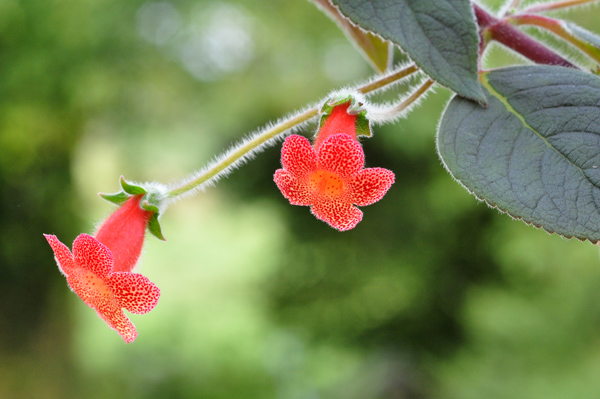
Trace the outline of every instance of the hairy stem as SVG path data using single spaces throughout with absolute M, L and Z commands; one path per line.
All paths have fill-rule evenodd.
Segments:
M 397 114 L 400 113 L 408 108 L 418 100 L 435 82 L 431 79 L 427 79 L 419 88 L 403 101 L 401 103 L 394 107 L 392 111 Z
M 516 28 L 508 21 L 498 19 L 476 4 L 473 4 L 474 9 L 477 20 L 480 27 L 480 34 L 485 42 L 491 40 L 495 40 L 531 60 L 537 63 L 551 65 L 558 65 L 568 67 L 576 68 L 573 64 L 549 48 L 530 37 Z
M 248 154 L 265 144 L 270 140 L 288 130 L 309 120 L 318 115 L 318 108 L 314 107 L 292 118 L 282 122 L 265 131 L 253 139 L 244 144 L 238 146 L 230 153 L 194 179 L 170 191 L 168 196 L 172 198 L 177 197 L 192 190 L 218 176 L 231 166 Z
M 415 65 L 411 65 L 408 67 L 403 69 L 389 75 L 376 80 L 361 87 L 357 89 L 360 93 L 365 94 L 371 93 L 388 85 L 397 82 L 401 80 L 405 77 L 419 70 Z
M 246 157 L 267 144 L 273 139 L 289 130 L 302 124 L 317 116 L 319 112 L 319 107 L 313 107 L 301 113 L 285 120 L 271 127 L 266 129 L 259 134 L 246 141 L 241 142 L 223 156 L 216 161 L 209 165 L 197 175 L 190 179 L 186 179 L 180 184 L 168 193 L 168 198 L 175 198 L 190 192 L 219 177 L 238 164 Z M 419 70 L 416 66 L 412 65 L 386 76 L 382 77 L 355 89 L 360 93 L 367 94 L 391 85 L 399 81 L 405 77 Z
M 534 14 L 519 14 L 507 18 L 507 21 L 517 25 L 533 25 L 547 30 L 571 44 L 593 59 L 595 62 L 600 63 L 600 49 L 582 40 L 570 32 L 562 21 L 547 17 Z
M 591 3 L 598 1 L 599 0 L 563 0 L 565 1 L 552 2 L 543 4 L 539 4 L 526 9 L 525 12 L 530 13 L 534 13 L 555 10 Z
M 403 100 L 397 104 L 386 110 L 371 114 L 374 121 L 386 122 L 392 120 L 398 116 L 404 111 L 409 108 L 419 100 L 432 86 L 435 82 L 431 79 L 427 79 L 424 83 L 419 86 L 415 91 Z

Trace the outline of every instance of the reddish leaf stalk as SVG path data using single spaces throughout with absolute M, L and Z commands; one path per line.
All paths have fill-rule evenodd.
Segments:
M 588 43 L 580 39 L 567 30 L 561 21 L 551 18 L 534 14 L 519 14 L 507 18 L 507 21 L 517 25 L 533 25 L 545 29 L 566 41 L 574 46 L 598 63 L 600 63 L 600 50 Z
M 527 35 L 516 28 L 508 21 L 498 19 L 476 4 L 473 5 L 477 21 L 480 27 L 480 33 L 482 37 L 497 41 L 538 64 L 556 65 L 575 68 L 577 67 L 552 50 Z
M 535 5 L 525 10 L 527 12 L 538 12 L 556 10 L 564 8 L 572 7 L 586 4 L 595 2 L 598 0 L 564 0 L 566 1 L 561 1 L 542 4 Z

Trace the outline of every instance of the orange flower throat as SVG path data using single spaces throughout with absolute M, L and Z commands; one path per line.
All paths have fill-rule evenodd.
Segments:
M 311 173 L 308 180 L 310 189 L 314 194 L 337 198 L 343 195 L 344 189 L 344 181 L 336 174 L 331 172 L 320 170 L 314 171 L 316 172 Z

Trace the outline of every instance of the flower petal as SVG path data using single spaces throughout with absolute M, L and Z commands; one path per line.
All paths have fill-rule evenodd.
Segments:
M 143 314 L 148 312 L 153 309 L 156 305 L 160 296 L 160 289 L 146 277 L 138 273 L 120 272 L 110 273 L 106 283 L 109 285 L 114 296 L 118 301 L 120 306 L 132 313 L 139 314 Z
M 55 235 L 44 235 L 45 239 L 46 238 L 54 253 L 55 259 L 60 270 L 63 274 L 67 275 L 75 266 L 73 256 L 67 246 L 62 243 L 58 239 Z
M 315 170 L 317 162 L 317 156 L 309 141 L 305 137 L 297 135 L 291 135 L 286 138 L 282 147 L 281 160 L 283 168 L 296 178 L 301 178 L 310 172 Z
M 274 175 L 274 181 L 286 199 L 288 199 L 292 205 L 312 205 L 312 196 L 306 184 L 302 184 L 298 179 L 292 176 L 292 174 L 282 169 L 278 169 Z
M 392 171 L 382 168 L 366 168 L 368 169 L 361 170 L 351 183 L 350 194 L 351 203 L 361 206 L 369 205 L 380 200 L 386 193 L 394 182 L 396 177 Z
M 97 314 L 113 329 L 117 331 L 126 342 L 131 342 L 136 339 L 137 333 L 134 326 L 131 322 L 125 315 L 119 302 L 112 293 L 111 288 L 99 277 L 91 271 L 80 269 L 75 269 L 67 278 L 68 284 L 73 290 L 87 305 L 96 310 Z
M 356 226 L 362 219 L 363 213 L 356 207 L 350 203 L 337 200 L 332 200 L 328 201 L 320 201 L 314 204 L 311 208 L 311 212 L 319 219 L 327 223 L 332 227 L 342 231 L 350 230 Z
M 80 234 L 75 240 L 73 244 L 73 253 L 75 262 L 78 267 L 88 270 L 100 277 L 105 277 L 112 270 L 113 262 L 112 254 L 108 248 L 93 237 L 87 234 Z
M 124 314 L 123 310 L 119 308 L 115 309 L 111 308 L 110 311 L 106 311 L 103 313 L 98 312 L 98 315 L 114 330 L 121 336 L 126 343 L 131 343 L 136 339 L 138 334 L 134 325 L 128 317 Z
M 318 153 L 318 167 L 337 174 L 343 178 L 349 177 L 353 175 L 363 168 L 364 164 L 364 153 L 362 148 L 359 143 L 350 136 L 346 134 L 336 134 L 325 140 L 321 146 Z

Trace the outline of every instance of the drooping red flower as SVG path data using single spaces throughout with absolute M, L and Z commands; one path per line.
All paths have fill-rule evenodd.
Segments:
M 114 272 L 122 271 L 131 272 L 136 265 L 142 250 L 146 227 L 152 216 L 153 212 L 141 208 L 140 203 L 144 195 L 142 194 L 131 197 L 121 205 L 119 209 L 112 214 L 106 221 L 104 221 L 95 236 L 97 240 L 109 248 L 113 255 L 113 259 L 114 263 L 113 268 Z
M 317 137 L 315 149 L 305 137 L 297 135 L 290 135 L 283 144 L 281 161 L 283 168 L 276 171 L 273 179 L 282 193 L 293 205 L 311 206 L 311 212 L 319 219 L 341 231 L 352 229 L 362 220 L 363 213 L 354 205 L 363 206 L 369 205 L 381 199 L 393 183 L 395 178 L 393 172 L 383 168 L 364 168 L 364 153 L 361 146 L 352 135 L 337 132 L 340 124 L 330 124 L 337 126 L 334 131 L 325 130 L 327 125 L 333 118 L 333 113 Z M 343 116 L 347 129 L 355 129 L 348 124 L 349 118 Z M 325 131 L 327 137 L 321 142 L 318 137 Z
M 114 270 L 113 255 L 110 249 L 95 238 L 86 234 L 81 234 L 74 240 L 72 252 L 53 235 L 44 235 L 53 250 L 59 269 L 65 276 L 70 287 L 87 305 L 96 310 L 97 314 L 112 328 L 117 331 L 127 343 L 132 342 L 137 338 L 137 332 L 134 325 L 124 313 L 123 308 L 134 314 L 144 314 L 153 309 L 157 303 L 160 295 L 160 290 L 142 274 Z

